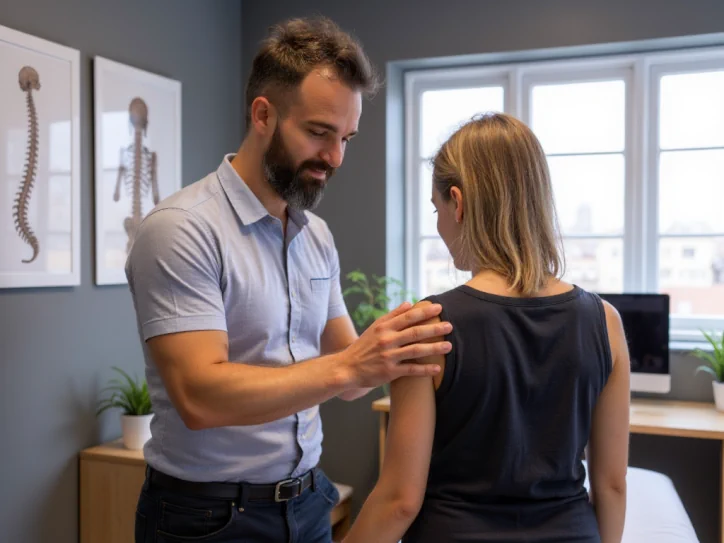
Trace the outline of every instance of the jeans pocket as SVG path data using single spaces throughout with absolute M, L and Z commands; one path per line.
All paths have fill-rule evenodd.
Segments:
M 136 510 L 135 524 L 134 535 L 135 543 L 146 543 L 146 537 L 147 521 L 145 515 Z
M 320 469 L 315 475 L 315 485 L 318 491 L 321 495 L 332 507 L 336 506 L 339 501 L 340 496 L 338 490 L 325 474 Z
M 157 533 L 166 539 L 175 538 L 186 541 L 191 540 L 201 541 L 221 533 L 231 525 L 234 518 L 235 508 L 229 500 L 192 500 L 186 499 L 181 503 L 174 499 L 174 501 L 161 500 L 160 505 L 161 509 Z

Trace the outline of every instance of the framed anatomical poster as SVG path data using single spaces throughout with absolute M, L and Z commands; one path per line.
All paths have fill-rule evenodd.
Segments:
M 120 284 L 126 283 L 125 262 L 136 232 L 142 220 L 155 205 L 181 188 L 181 82 L 100 57 L 94 59 L 95 140 L 95 281 L 97 285 Z
M 0 26 L 0 168 L 0 288 L 77 286 L 80 282 L 80 52 L 74 49 L 5 27 Z

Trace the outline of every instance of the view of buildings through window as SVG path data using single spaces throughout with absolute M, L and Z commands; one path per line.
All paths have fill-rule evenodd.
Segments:
M 724 56 L 720 52 L 719 65 L 702 69 L 684 64 L 652 68 L 648 86 L 634 86 L 631 67 L 590 67 L 580 74 L 562 64 L 558 70 L 548 65 L 543 77 L 533 69 L 510 67 L 480 77 L 476 85 L 475 76 L 458 71 L 459 87 L 451 77 L 436 87 L 435 78 L 420 77 L 421 83 L 408 85 L 408 108 L 418 132 L 409 134 L 408 163 L 416 168 L 415 175 L 408 176 L 408 188 L 414 194 L 408 238 L 408 282 L 422 296 L 442 291 L 467 281 L 471 274 L 455 270 L 448 252 L 438 235 L 431 200 L 431 158 L 448 135 L 472 116 L 489 111 L 506 111 L 527 123 L 540 139 L 548 160 L 566 260 L 565 279 L 595 292 L 658 291 L 671 294 L 671 315 L 724 319 L 724 179 Z M 653 104 L 645 117 L 632 104 Z

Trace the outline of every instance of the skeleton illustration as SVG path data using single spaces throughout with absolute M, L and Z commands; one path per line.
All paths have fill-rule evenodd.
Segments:
M 124 218 L 124 228 L 128 236 L 126 251 L 128 252 L 144 215 L 142 210 L 141 199 L 151 191 L 154 205 L 159 202 L 157 175 L 157 162 L 156 153 L 143 146 L 143 136 L 146 132 L 148 124 L 148 109 L 146 103 L 140 98 L 136 97 L 129 104 L 129 119 L 134 131 L 134 140 L 132 144 L 121 150 L 119 170 L 114 195 L 114 201 L 119 201 L 122 182 L 132 197 L 131 216 Z
M 25 66 L 19 72 L 19 87 L 26 95 L 26 102 L 28 117 L 28 133 L 26 157 L 23 179 L 17 193 L 13 207 L 13 216 L 16 230 L 21 239 L 31 247 L 33 251 L 32 257 L 26 260 L 22 260 L 23 263 L 31 263 L 37 258 L 40 249 L 38 240 L 29 224 L 28 217 L 28 208 L 35 179 L 38 162 L 38 120 L 32 91 L 40 89 L 39 75 L 35 69 L 29 66 Z

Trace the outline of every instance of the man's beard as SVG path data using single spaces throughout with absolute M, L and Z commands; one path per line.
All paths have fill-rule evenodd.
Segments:
M 263 164 L 265 174 L 270 184 L 287 204 L 294 209 L 301 210 L 310 210 L 315 208 L 322 199 L 327 180 L 334 174 L 335 169 L 325 162 L 320 160 L 308 160 L 303 162 L 295 169 L 291 156 L 284 144 L 277 126 L 269 147 L 264 156 Z M 314 169 L 326 172 L 326 179 L 323 181 L 315 177 L 304 175 L 305 170 Z

